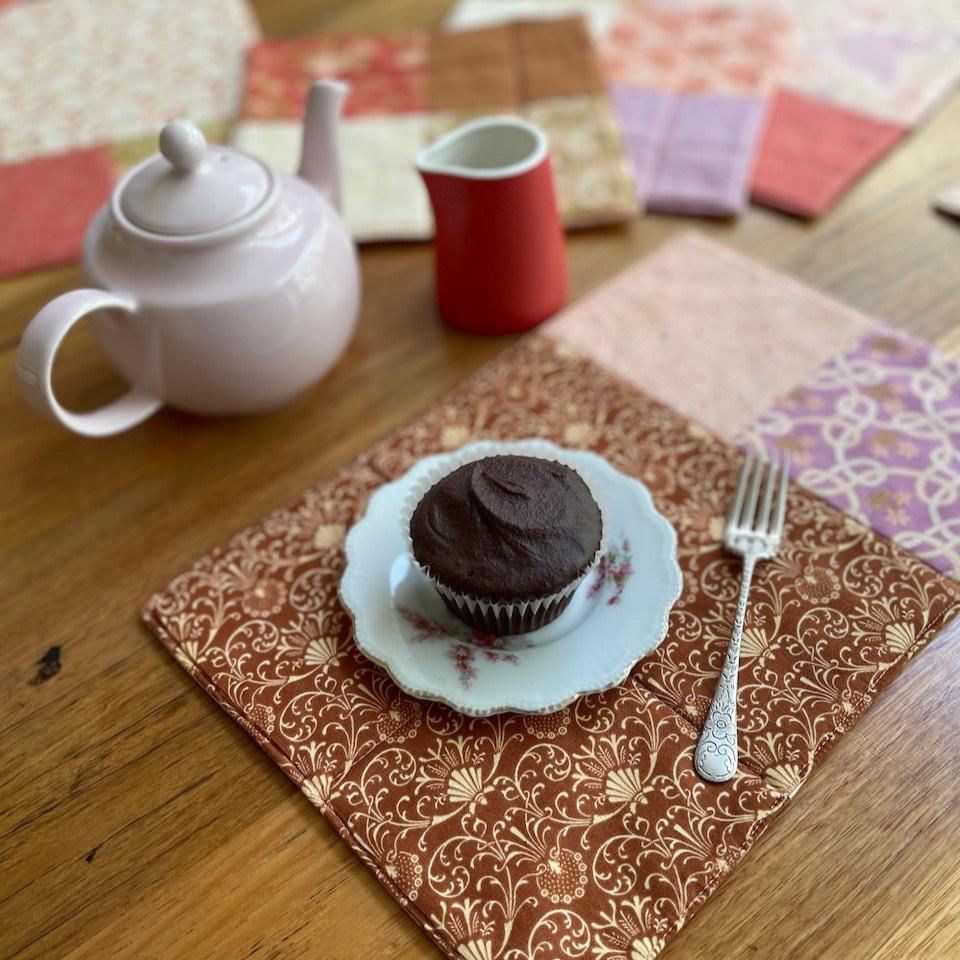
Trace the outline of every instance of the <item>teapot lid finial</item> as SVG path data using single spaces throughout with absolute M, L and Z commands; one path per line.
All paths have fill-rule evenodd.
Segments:
M 207 150 L 207 142 L 200 128 L 188 120 L 173 120 L 162 128 L 159 139 L 160 152 L 178 171 L 187 172 L 196 168 L 203 160 Z
M 146 161 L 128 175 L 119 188 L 113 202 L 114 210 L 134 228 L 170 239 L 188 239 L 208 234 L 217 236 L 228 227 L 234 233 L 259 217 L 277 196 L 278 184 L 274 173 L 254 157 L 228 147 L 208 144 L 199 127 L 187 120 L 178 119 L 165 124 L 159 136 L 160 154 Z

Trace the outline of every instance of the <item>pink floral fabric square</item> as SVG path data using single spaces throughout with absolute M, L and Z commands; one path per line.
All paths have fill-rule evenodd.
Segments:
M 922 121 L 960 79 L 960 7 L 953 3 L 951 11 L 931 0 L 923 3 L 853 0 L 838 3 L 830 0 L 791 0 L 788 13 L 795 24 L 795 51 L 792 64 L 782 77 L 785 87 L 896 124 L 911 127 Z
M 202 124 L 234 114 L 242 87 L 244 53 L 259 37 L 259 26 L 247 0 L 205 0 L 201 3 L 171 3 L 166 0 L 29 0 L 0 11 L 0 162 L 21 162 L 34 157 L 157 135 L 163 122 L 180 115 Z
M 678 92 L 712 92 L 756 95 L 767 92 L 785 68 L 791 51 L 793 21 L 773 6 L 740 6 L 735 4 L 688 10 L 661 9 L 645 4 L 627 4 L 601 44 L 602 63 L 610 81 L 619 84 Z
M 692 233 L 678 237 L 546 325 L 546 334 L 564 341 L 653 396 L 713 429 L 721 437 L 732 439 L 790 389 L 813 375 L 834 353 L 851 345 L 872 325 L 866 317 L 781 274 L 741 257 L 727 248 Z

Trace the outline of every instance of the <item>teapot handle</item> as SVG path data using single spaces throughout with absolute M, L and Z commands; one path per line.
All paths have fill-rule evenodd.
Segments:
M 26 398 L 37 411 L 54 419 L 77 434 L 93 437 L 104 437 L 124 431 L 144 421 L 162 406 L 163 400 L 147 386 L 134 386 L 121 397 L 89 413 L 72 413 L 61 406 L 54 395 L 51 378 L 53 365 L 59 347 L 69 330 L 85 316 L 97 310 L 111 308 L 134 314 L 137 305 L 130 297 L 92 289 L 79 289 L 59 296 L 42 308 L 30 322 L 21 340 L 17 357 L 18 378 Z

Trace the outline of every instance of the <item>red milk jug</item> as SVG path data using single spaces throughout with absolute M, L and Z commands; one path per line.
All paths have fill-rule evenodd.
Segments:
M 567 276 L 563 229 L 559 219 L 546 137 L 536 126 L 514 117 L 489 117 L 466 123 L 418 154 L 417 167 L 428 189 L 436 226 L 435 251 L 436 295 L 440 313 L 448 323 L 473 333 L 494 334 L 514 333 L 531 328 L 558 310 L 565 300 Z

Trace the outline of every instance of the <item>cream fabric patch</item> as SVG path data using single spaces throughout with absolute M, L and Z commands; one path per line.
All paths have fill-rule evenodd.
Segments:
M 341 194 L 344 218 L 356 240 L 425 239 L 433 234 L 433 220 L 426 191 L 414 165 L 414 156 L 426 143 L 426 115 L 417 114 L 353 117 L 342 120 L 339 128 L 341 167 Z M 237 124 L 232 140 L 234 145 L 259 157 L 276 168 L 289 173 L 295 172 L 299 161 L 302 132 L 301 123 L 289 121 L 248 121 Z

